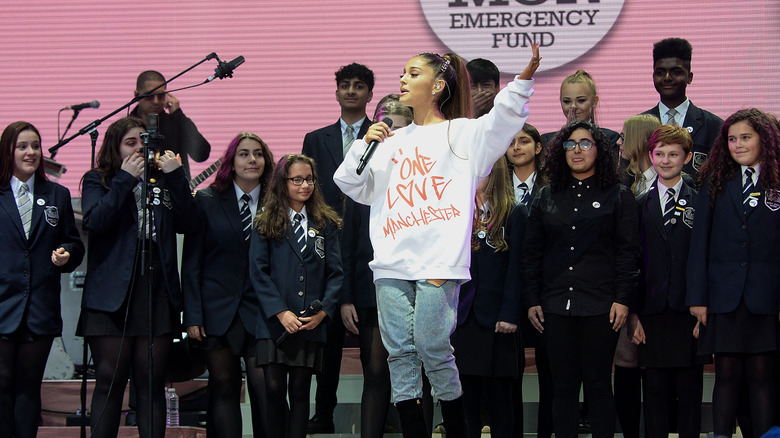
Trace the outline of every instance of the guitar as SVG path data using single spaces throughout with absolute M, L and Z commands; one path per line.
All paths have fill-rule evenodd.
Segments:
M 217 170 L 221 163 L 221 158 L 217 160 L 207 168 L 205 169 L 194 178 L 190 180 L 189 184 L 190 190 L 194 193 L 196 188 L 204 181 L 208 178 Z

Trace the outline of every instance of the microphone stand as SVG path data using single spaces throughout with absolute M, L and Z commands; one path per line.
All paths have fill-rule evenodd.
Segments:
M 74 139 L 80 136 L 93 131 L 106 120 L 135 103 L 155 93 L 159 89 L 164 86 L 203 63 L 207 61 L 215 58 L 219 60 L 216 53 L 212 52 L 203 59 L 154 88 L 136 96 L 128 102 L 111 112 L 107 115 L 90 123 L 68 138 L 60 141 L 55 145 L 47 150 L 54 157 L 59 149 L 67 144 Z M 92 144 L 92 161 L 90 164 L 90 168 L 94 166 L 95 162 L 96 137 Z
M 105 116 L 90 123 L 82 128 L 76 133 L 67 139 L 61 140 L 54 146 L 48 149 L 52 158 L 56 155 L 57 151 L 74 139 L 89 132 L 91 139 L 91 156 L 90 169 L 95 165 L 95 157 L 96 145 L 99 134 L 96 129 L 106 120 L 144 98 L 153 94 L 157 90 L 205 62 L 215 58 L 219 61 L 217 54 L 212 52 L 203 59 L 169 79 L 153 89 L 138 95 L 128 102 Z M 148 275 L 147 280 L 149 315 L 149 334 L 148 338 L 149 346 L 148 354 L 149 358 L 149 409 L 148 416 L 150 428 L 152 427 L 153 415 L 152 367 L 153 363 L 152 354 L 153 349 L 152 322 L 151 318 L 152 310 L 151 299 L 152 295 L 150 280 Z M 87 377 L 87 369 L 88 365 L 87 356 L 88 342 L 83 342 L 83 374 L 81 394 L 81 417 L 80 434 L 81 438 L 86 438 L 86 421 L 87 403 L 86 399 Z M 149 172 L 149 163 L 153 161 L 154 152 L 152 149 L 152 160 L 145 159 L 144 182 L 142 186 L 143 217 L 146 222 L 148 205 L 146 201 Z M 147 254 L 145 233 L 146 227 L 143 223 L 144 236 L 142 240 L 141 263 L 144 275 L 147 271 L 145 264 Z M 148 150 L 145 138 L 144 153 L 145 157 Z
M 153 210 L 150 205 L 149 198 L 150 169 L 155 160 L 155 152 L 159 150 L 162 143 L 163 137 L 158 131 L 157 120 L 157 114 L 151 114 L 147 116 L 148 123 L 147 130 L 143 135 L 144 173 L 141 190 L 142 212 L 141 235 L 141 265 L 142 269 L 141 276 L 146 278 L 148 321 L 147 329 L 148 357 L 148 422 L 150 430 L 154 431 L 153 418 L 154 405 L 153 370 L 154 361 L 153 356 L 154 339 L 153 330 L 153 280 L 154 270 L 149 250 L 155 230 L 154 223 Z M 149 237 L 146 236 L 147 222 L 149 220 Z M 155 204 L 160 203 L 156 199 Z

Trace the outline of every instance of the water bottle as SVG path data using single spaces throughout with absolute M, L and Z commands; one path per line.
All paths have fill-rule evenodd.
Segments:
M 166 397 L 167 413 L 167 417 L 166 422 L 167 426 L 179 426 L 179 398 L 176 393 L 175 388 L 172 387 L 167 389 Z

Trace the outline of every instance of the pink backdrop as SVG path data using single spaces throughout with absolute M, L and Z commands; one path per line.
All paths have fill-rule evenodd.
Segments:
M 247 62 L 238 68 L 233 78 L 176 93 L 186 114 L 193 119 L 212 146 L 210 162 L 219 158 L 229 140 L 239 131 L 250 130 L 259 134 L 277 154 L 299 151 L 304 133 L 336 121 L 338 114 L 333 73 L 339 66 L 355 61 L 368 65 L 377 75 L 373 104 L 386 93 L 397 92 L 399 75 L 407 59 L 421 51 L 447 51 L 427 25 L 417 0 L 374 2 L 340 0 L 318 1 L 146 1 L 124 2 L 89 0 L 4 0 L 1 7 L 0 46 L 6 66 L 0 86 L 0 125 L 24 118 L 41 129 L 45 148 L 57 143 L 57 109 L 98 98 L 101 108 L 83 110 L 74 127 L 78 129 L 131 99 L 137 74 L 144 69 L 157 69 L 169 78 L 215 50 L 225 62 L 243 54 Z M 627 0 L 612 30 L 597 46 L 576 61 L 536 76 L 536 93 L 531 102 L 531 122 L 545 132 L 559 128 L 564 119 L 557 101 L 561 79 L 581 67 L 591 73 L 598 83 L 600 99 L 598 123 L 619 131 L 625 118 L 653 106 L 658 99 L 652 85 L 652 43 L 668 36 L 686 37 L 694 45 L 693 82 L 687 91 L 694 103 L 723 117 L 742 107 L 753 106 L 776 113 L 780 112 L 780 46 L 780 8 L 776 1 Z M 89 139 L 85 135 L 63 148 L 56 158 L 69 169 L 60 181 L 78 195 L 78 181 L 89 166 Z M 169 90 L 200 82 L 212 74 L 216 61 L 210 61 L 170 84 Z M 209 163 L 192 163 L 193 175 Z M 64 111 L 61 123 L 64 129 L 71 111 Z M 528 50 L 517 52 L 522 59 L 529 56 Z M 111 119 L 98 129 L 104 133 Z

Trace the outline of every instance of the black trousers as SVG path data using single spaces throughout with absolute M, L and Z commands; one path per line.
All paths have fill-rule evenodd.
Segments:
M 675 416 L 671 409 L 677 407 L 677 421 L 680 438 L 695 438 L 699 436 L 701 420 L 702 390 L 703 384 L 702 378 L 703 368 L 700 364 L 689 367 L 679 368 L 647 368 L 644 377 L 644 407 L 646 431 L 646 438 L 666 438 L 671 431 L 671 419 Z
M 612 437 L 615 431 L 616 417 L 611 381 L 612 363 L 619 333 L 613 330 L 607 314 L 586 317 L 564 316 L 546 313 L 544 324 L 554 390 L 553 404 L 554 431 L 557 438 L 576 438 L 579 415 L 579 401 L 580 387 L 584 385 L 585 395 L 590 407 L 592 438 Z

